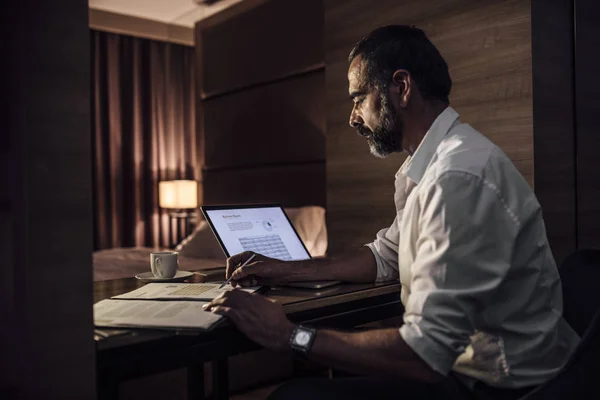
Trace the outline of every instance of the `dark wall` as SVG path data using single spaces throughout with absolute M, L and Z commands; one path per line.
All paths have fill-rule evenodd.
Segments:
M 577 234 L 576 197 L 575 185 L 576 175 L 574 86 L 573 58 L 574 54 L 573 0 L 532 0 L 533 107 L 534 127 L 534 148 L 535 192 L 542 207 L 548 238 L 558 264 L 577 247 L 576 238 Z
M 92 228 L 89 45 L 87 2 L 72 0 L 54 0 L 42 2 L 26 0 L 18 2 L 3 2 L 0 20 L 2 47 L 0 82 L 4 102 L 1 116 L 0 179 L 0 252 L 2 256 L 0 273 L 0 398 L 39 399 L 95 399 L 94 354 L 92 313 Z
M 575 5 L 575 23 L 576 27 L 575 40 L 575 82 L 577 173 L 577 197 L 578 247 L 583 248 L 593 248 L 600 249 L 600 161 L 598 154 L 600 147 L 600 131 L 598 121 L 598 114 L 600 110 L 600 82 L 598 74 L 598 67 L 600 63 L 600 3 L 596 0 L 576 0 Z
M 548 236 L 556 259 L 559 265 L 568 254 L 579 248 L 600 248 L 600 163 L 596 154 L 600 145 L 600 137 L 597 126 L 597 115 L 600 108 L 600 83 L 597 78 L 597 66 L 600 61 L 598 50 L 600 46 L 600 29 L 597 23 L 600 17 L 600 3 L 594 0 L 532 0 L 532 37 L 533 49 L 535 190 L 543 209 Z
M 222 15 L 199 22 L 195 29 L 197 65 L 197 117 L 199 166 L 201 170 L 197 175 L 202 177 L 200 196 L 203 204 L 277 202 L 286 206 L 325 205 L 325 78 L 322 45 L 323 31 L 323 0 L 270 0 L 240 3 L 241 10 L 237 15 L 235 6 Z M 247 3 L 255 5 L 249 10 Z

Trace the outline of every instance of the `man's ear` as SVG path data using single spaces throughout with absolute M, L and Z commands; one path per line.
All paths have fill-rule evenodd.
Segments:
M 392 78 L 393 88 L 394 93 L 398 96 L 399 103 L 400 107 L 406 107 L 410 98 L 412 90 L 412 81 L 410 73 L 407 70 L 401 69 L 395 71 Z

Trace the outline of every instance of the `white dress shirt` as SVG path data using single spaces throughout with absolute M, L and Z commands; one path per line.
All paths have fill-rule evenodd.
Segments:
M 396 175 L 395 205 L 397 214 L 391 226 L 378 232 L 376 240 L 368 245 L 376 258 L 378 282 L 400 278 L 402 289 L 401 298 L 405 307 L 404 324 L 399 330 L 401 337 L 433 369 L 445 376 L 453 369 L 471 385 L 477 379 L 496 387 L 515 388 L 541 384 L 554 375 L 564 364 L 578 343 L 579 337 L 562 318 L 562 295 L 559 274 L 548 243 L 540 206 L 531 188 L 506 155 L 488 139 L 467 124 L 462 124 L 454 110 L 450 106 L 437 117 L 413 156 L 407 159 Z

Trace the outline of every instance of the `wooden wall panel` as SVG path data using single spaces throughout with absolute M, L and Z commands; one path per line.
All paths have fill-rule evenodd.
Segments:
M 325 161 L 325 95 L 324 97 L 325 74 L 323 69 L 317 71 L 269 84 L 205 100 L 203 109 L 204 131 L 210 134 L 205 136 L 205 169 L 226 168 L 270 164 L 283 164 Z
M 0 173 L 10 185 L 2 188 L 0 218 L 0 246 L 2 257 L 0 275 L 0 398 L 37 399 L 95 399 L 93 323 L 92 316 L 92 222 L 89 29 L 87 23 L 87 3 L 75 0 L 40 2 L 25 0 L 15 3 L 3 2 L 0 17 L 3 44 L 2 61 L 3 98 L 10 99 L 9 110 L 1 121 L 3 167 Z
M 235 16 L 215 25 L 209 20 L 199 22 L 196 28 L 196 46 L 201 53 L 202 62 L 199 77 L 201 84 L 201 94 L 203 98 L 288 76 L 301 72 L 314 69 L 323 65 L 323 4 L 321 0 L 270 0 L 243 13 Z
M 286 207 L 297 207 L 309 205 L 317 205 L 325 207 L 325 162 L 316 162 L 314 163 L 267 166 L 252 168 L 207 171 L 203 172 L 203 185 L 204 189 L 202 202 L 206 205 L 226 204 L 279 203 Z
M 193 28 L 186 26 L 177 25 L 171 23 L 153 20 L 130 15 L 121 14 L 105 10 L 89 8 L 89 27 L 94 30 L 108 32 L 160 41 L 163 41 L 185 45 L 193 47 L 194 43 Z
M 535 192 L 542 207 L 548 238 L 558 265 L 573 251 L 577 248 L 576 231 L 576 191 L 575 187 L 576 169 L 574 105 L 573 34 L 573 0 L 532 0 L 533 101 L 534 137 Z
M 371 241 L 378 229 L 390 225 L 394 216 L 393 193 L 393 176 L 405 158 L 404 153 L 381 160 L 370 155 L 367 145 L 347 124 L 351 107 L 347 92 L 347 55 L 356 41 L 376 27 L 388 24 L 413 24 L 425 30 L 447 61 L 454 84 L 451 96 L 451 104 L 461 115 L 461 120 L 472 125 L 501 147 L 515 163 L 527 180 L 533 184 L 533 161 L 531 44 L 530 1 L 514 0 L 452 0 L 441 3 L 435 0 L 425 0 L 417 2 L 382 0 L 375 2 L 364 0 L 325 0 L 325 49 L 327 92 L 327 194 L 330 251 L 335 252 Z
M 600 133 L 598 127 L 598 113 L 600 109 L 600 84 L 597 70 L 600 63 L 600 26 L 598 22 L 600 18 L 600 3 L 596 0 L 576 0 L 575 17 L 576 32 L 575 37 L 576 48 L 575 71 L 576 93 L 576 130 L 577 162 L 578 242 L 579 248 L 600 248 L 600 165 L 598 154 L 600 147 Z
M 197 69 L 196 95 L 198 100 L 196 113 L 198 134 L 198 175 L 203 177 L 200 192 L 203 204 L 235 203 L 279 202 L 287 206 L 318 205 L 325 206 L 325 81 L 323 43 L 323 0 L 254 0 L 252 7 L 226 18 L 218 15 L 198 23 L 195 28 Z

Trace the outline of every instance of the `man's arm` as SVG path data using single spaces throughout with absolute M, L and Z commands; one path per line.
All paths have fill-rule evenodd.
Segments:
M 381 230 L 377 233 L 375 241 L 363 247 L 338 256 L 301 261 L 284 262 L 259 255 L 257 255 L 254 262 L 242 268 L 240 266 L 254 253 L 246 252 L 235 255 L 228 259 L 226 277 L 232 276 L 234 285 L 238 283 L 244 286 L 254 286 L 258 284 L 273 285 L 297 281 L 324 280 L 337 280 L 356 283 L 367 283 L 377 281 L 389 281 L 398 277 L 398 248 L 399 236 L 398 225 L 399 219 L 397 215 L 390 227 Z
M 333 256 L 304 261 L 293 262 L 288 265 L 291 281 L 322 280 L 338 280 L 346 282 L 363 283 L 369 283 L 375 281 L 377 274 L 377 267 L 375 258 L 371 250 L 366 246 L 338 256 Z
M 445 174 L 419 198 L 422 205 L 417 255 L 411 266 L 411 291 L 405 305 L 404 324 L 398 329 L 380 330 L 352 333 L 318 330 L 309 356 L 338 368 L 369 374 L 409 377 L 433 382 L 451 371 L 458 357 L 465 352 L 482 313 L 498 303 L 497 290 L 504 281 L 511 266 L 512 252 L 521 221 L 508 209 L 494 186 L 481 181 L 479 177 L 471 174 L 458 172 Z M 289 342 L 294 326 L 287 318 L 282 307 L 259 295 L 238 291 L 229 291 L 206 307 L 212 311 L 230 317 L 240 330 L 257 343 L 275 350 L 289 349 Z M 489 372 L 497 377 L 507 373 L 503 363 L 494 361 L 505 357 L 503 347 L 499 345 L 485 350 L 485 360 L 491 360 L 496 371 Z
M 428 382 L 433 382 L 443 377 L 426 364 L 403 340 L 397 328 L 348 333 L 323 329 L 317 331 L 314 343 L 308 355 L 312 359 L 340 369 L 367 375 L 410 378 Z M 257 343 L 270 349 L 284 351 L 290 349 L 290 339 L 296 326 L 289 321 L 281 305 L 270 301 L 261 295 L 248 293 L 240 290 L 227 291 L 220 297 L 215 299 L 205 306 L 206 310 L 229 317 L 240 330 Z
M 444 377 L 435 371 L 416 354 L 404 341 L 396 328 L 347 333 L 330 330 L 318 330 L 309 357 L 332 367 L 354 373 L 365 375 L 399 377 L 429 382 L 437 382 Z
M 231 275 L 234 282 L 239 283 L 243 286 L 254 286 L 258 284 L 279 284 L 300 281 L 331 280 L 338 280 L 347 282 L 362 283 L 375 282 L 377 275 L 377 264 L 372 251 L 367 247 L 363 247 L 339 256 L 300 261 L 284 262 L 257 255 L 254 262 L 244 267 L 238 267 L 254 253 L 246 252 L 233 256 L 227 260 L 227 278 Z

